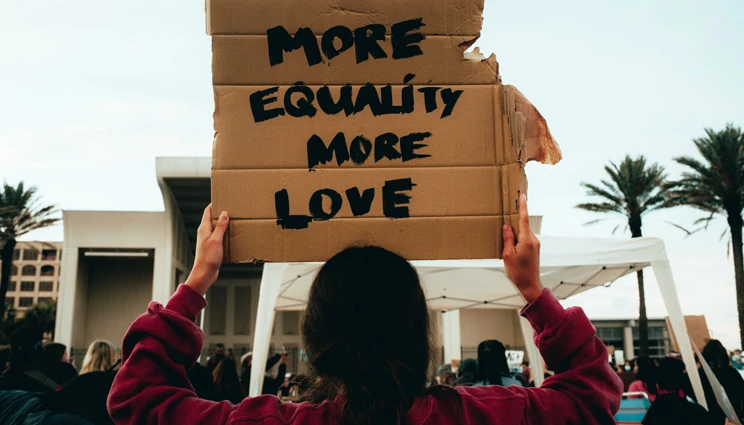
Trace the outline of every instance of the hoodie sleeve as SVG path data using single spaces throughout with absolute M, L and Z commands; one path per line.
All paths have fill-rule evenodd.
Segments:
M 196 361 L 200 353 L 204 334 L 194 323 L 197 315 L 206 305 L 204 298 L 185 285 L 181 285 L 165 307 L 155 302 L 150 303 L 148 310 L 131 325 L 124 338 L 121 369 L 114 380 L 107 402 L 108 410 L 115 424 L 195 423 L 206 424 L 226 424 L 229 416 L 238 407 L 226 402 L 215 402 L 198 399 L 185 373 Z
M 540 388 L 506 387 L 485 387 L 458 389 L 463 397 L 463 405 L 466 417 L 466 423 L 475 425 L 483 417 L 504 412 L 503 405 L 508 404 L 521 411 L 521 423 L 535 425 L 581 424 L 592 425 L 615 424 L 614 417 L 619 408 L 623 387 L 622 382 L 610 366 L 606 347 L 596 336 L 595 328 L 580 308 L 564 309 L 552 293 L 546 289 L 537 300 L 525 306 L 521 313 L 531 324 L 534 330 L 534 340 L 549 370 L 555 371 L 555 375 L 546 379 Z

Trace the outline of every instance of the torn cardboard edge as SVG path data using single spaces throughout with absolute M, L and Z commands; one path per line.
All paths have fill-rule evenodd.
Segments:
M 208 35 L 240 34 L 245 35 L 263 35 L 268 28 L 282 26 L 294 34 L 299 28 L 310 28 L 316 34 L 320 34 L 337 25 L 342 25 L 353 29 L 374 23 L 383 25 L 388 29 L 400 20 L 422 18 L 426 25 L 421 31 L 426 35 L 453 35 L 476 36 L 480 34 L 483 22 L 484 0 L 366 0 L 360 9 L 359 0 L 318 0 L 308 1 L 286 0 L 205 0 L 206 20 L 206 31 Z

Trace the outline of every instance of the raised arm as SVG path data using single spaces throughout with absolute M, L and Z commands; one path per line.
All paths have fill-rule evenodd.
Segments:
M 488 399 L 510 400 L 523 405 L 522 423 L 539 425 L 558 424 L 581 424 L 592 425 L 615 424 L 614 416 L 619 407 L 623 386 L 619 378 L 609 365 L 607 348 L 595 335 L 596 331 L 582 310 L 578 308 L 564 309 L 550 291 L 542 286 L 540 279 L 540 242 L 530 228 L 525 195 L 520 198 L 520 231 L 518 244 L 511 226 L 504 226 L 504 249 L 503 258 L 507 275 L 528 303 L 520 314 L 527 318 L 535 330 L 534 340 L 549 369 L 555 371 L 555 375 L 547 379 L 540 388 L 502 387 L 480 387 L 461 390 L 465 414 L 474 419 L 478 416 L 499 413 L 487 411 L 496 404 L 488 404 Z
M 203 297 L 211 284 L 216 280 L 222 258 L 222 239 L 229 221 L 227 214 L 223 212 L 214 230 L 211 225 L 211 206 L 206 209 L 198 233 L 195 264 L 185 285 L 181 285 L 165 307 L 155 302 L 150 303 L 147 312 L 138 318 L 128 330 L 123 343 L 122 366 L 115 379 L 107 403 L 110 415 L 116 424 L 184 424 L 188 423 L 215 424 L 227 424 L 228 417 L 236 407 L 228 402 L 215 402 L 198 399 L 185 373 L 196 361 L 201 350 L 204 334 L 194 323 L 199 311 L 207 305 Z

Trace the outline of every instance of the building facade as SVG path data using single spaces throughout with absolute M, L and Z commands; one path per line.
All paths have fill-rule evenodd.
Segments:
M 57 300 L 60 283 L 60 275 L 62 248 L 62 242 L 30 242 L 22 241 L 17 243 L 13 256 L 13 263 L 11 267 L 10 280 L 8 291 L 6 295 L 6 308 L 16 310 L 16 317 L 22 317 L 25 311 L 34 305 L 41 303 L 48 303 Z
M 597 335 L 610 349 L 611 353 L 621 353 L 624 360 L 632 360 L 640 355 L 640 346 L 638 321 L 634 319 L 597 319 L 591 320 L 597 331 Z M 669 324 L 665 318 L 649 318 L 649 356 L 657 358 L 663 357 L 673 352 L 674 348 Z

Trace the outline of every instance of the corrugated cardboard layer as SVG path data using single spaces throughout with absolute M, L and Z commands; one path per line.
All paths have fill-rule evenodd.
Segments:
M 476 36 L 480 34 L 483 21 L 482 16 L 484 0 L 324 0 L 206 0 L 207 20 L 207 33 L 211 35 L 226 34 L 241 34 L 264 35 L 267 29 L 281 25 L 293 33 L 299 28 L 309 27 L 314 33 L 320 34 L 337 25 L 342 25 L 353 29 L 372 24 L 382 24 L 387 27 L 404 20 L 422 18 L 426 26 L 422 28 L 422 32 L 429 35 L 465 35 Z
M 410 197 L 408 208 L 411 217 L 468 216 L 502 215 L 515 212 L 516 204 L 524 174 L 519 163 L 502 167 L 463 167 L 437 168 L 332 170 L 328 169 L 311 172 L 300 170 L 266 170 L 214 171 L 212 175 L 212 200 L 216 214 L 226 209 L 233 219 L 277 219 L 274 193 L 286 189 L 289 197 L 290 215 L 309 215 L 309 201 L 317 190 L 330 189 L 338 193 L 342 203 L 341 208 L 333 219 L 354 217 L 346 191 L 356 187 L 358 195 L 368 189 L 374 189 L 374 196 L 369 211 L 361 217 L 383 217 L 383 187 L 387 181 L 410 178 L 414 185 L 411 191 L 400 192 Z M 331 211 L 330 198 L 324 197 L 324 211 Z
M 315 134 L 328 146 L 338 132 L 344 133 L 349 144 L 355 136 L 362 135 L 373 141 L 381 134 L 390 132 L 402 137 L 413 132 L 430 132 L 431 136 L 424 141 L 428 146 L 415 152 L 432 156 L 408 161 L 382 159 L 378 162 L 374 162 L 374 154 L 364 163 L 363 167 L 413 167 L 499 165 L 515 162 L 517 158 L 508 129 L 508 123 L 502 113 L 502 86 L 440 86 L 463 92 L 449 117 L 441 118 L 442 111 L 441 98 L 437 110 L 427 114 L 418 85 L 414 87 L 415 103 L 413 113 L 375 116 L 367 109 L 347 117 L 343 112 L 337 115 L 325 115 L 320 109 L 314 117 L 297 118 L 286 115 L 258 123 L 254 122 L 250 101 L 251 94 L 270 87 L 264 86 L 218 86 L 214 88 L 216 106 L 214 116 L 215 137 L 213 153 L 213 169 L 308 169 L 307 141 Z M 267 108 L 280 107 L 288 87 L 281 86 L 275 95 L 278 100 Z M 337 100 L 342 87 L 330 86 L 332 96 Z M 393 86 L 393 97 L 398 100 L 403 86 Z M 339 164 L 335 161 L 315 168 L 338 168 Z M 341 167 L 354 168 L 352 161 L 346 161 Z M 355 96 L 360 86 L 354 86 L 351 93 Z M 309 86 L 315 93 L 322 86 Z
M 435 36 L 427 37 L 418 44 L 424 54 L 405 59 L 393 59 L 391 41 L 380 43 L 389 57 L 382 59 L 370 59 L 358 64 L 352 47 L 331 60 L 310 66 L 302 49 L 284 54 L 282 63 L 271 66 L 269 59 L 268 44 L 266 36 L 214 36 L 212 40 L 213 58 L 213 85 L 290 85 L 300 81 L 306 84 L 402 84 L 405 76 L 410 73 L 417 75 L 409 83 L 416 84 L 497 84 L 498 66 L 494 56 L 481 61 L 464 58 L 462 44 L 471 41 L 470 37 L 457 36 L 451 37 Z M 319 45 L 322 37 L 317 37 Z
M 258 260 L 274 262 L 326 261 L 333 255 L 347 247 L 355 245 L 379 245 L 395 252 L 410 260 L 500 258 L 503 250 L 502 233 L 503 217 L 437 217 L 439 218 L 377 219 L 342 219 L 311 223 L 308 229 L 294 231 L 281 230 L 274 220 L 233 220 L 226 241 L 225 262 L 251 262 Z M 506 219 L 516 224 L 517 216 L 511 216 Z M 262 258 L 256 258 L 251 254 L 260 254 Z

